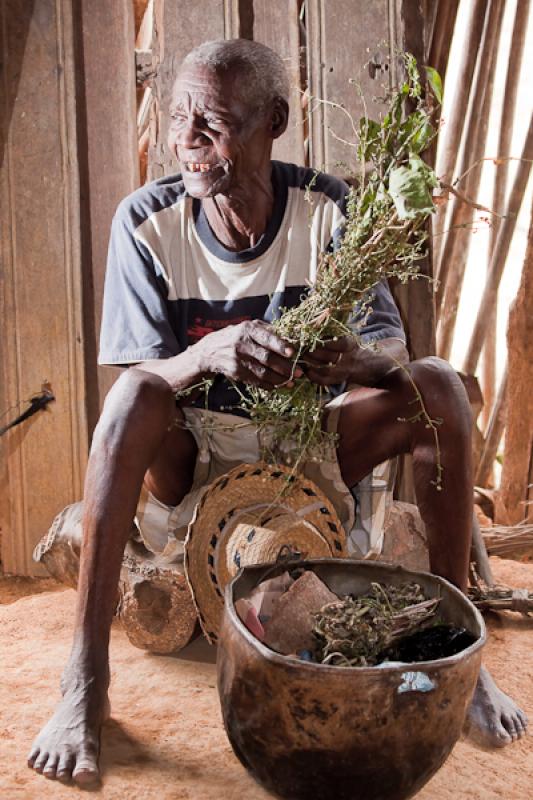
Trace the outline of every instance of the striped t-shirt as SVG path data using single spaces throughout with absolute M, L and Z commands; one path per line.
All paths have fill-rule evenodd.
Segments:
M 168 176 L 143 186 L 121 202 L 113 219 L 105 284 L 99 364 L 126 365 L 156 358 L 168 358 L 181 352 L 210 332 L 250 319 L 275 320 L 282 309 L 297 305 L 314 281 L 321 251 L 336 247 L 341 239 L 346 212 L 345 201 L 348 188 L 344 182 L 313 170 L 273 160 L 274 207 L 265 232 L 254 247 L 238 252 L 227 250 L 217 239 L 211 229 L 199 201 L 188 196 L 180 175 Z M 385 282 L 373 288 L 372 311 L 358 332 L 364 341 L 395 337 L 405 339 L 399 314 Z M 209 394 L 209 408 L 239 413 L 238 393 L 219 375 Z

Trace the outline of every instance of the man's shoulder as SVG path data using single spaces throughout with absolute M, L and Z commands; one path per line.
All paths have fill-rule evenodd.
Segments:
M 163 177 L 145 184 L 134 191 L 123 199 L 119 204 L 114 217 L 134 230 L 154 214 L 172 207 L 181 202 L 188 196 L 180 173 Z
M 321 194 L 336 204 L 344 213 L 349 186 L 344 180 L 324 172 L 315 169 L 281 161 L 273 161 L 274 168 L 282 178 L 288 188 L 316 194 Z

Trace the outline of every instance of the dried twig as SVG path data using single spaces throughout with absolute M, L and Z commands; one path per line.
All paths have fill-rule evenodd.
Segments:
M 509 526 L 503 525 L 497 525 L 490 527 L 482 527 L 482 534 L 489 554 L 503 558 L 521 558 L 528 555 L 533 556 L 533 524 L 523 523 L 516 525 Z
M 383 654 L 402 638 L 433 624 L 440 598 L 427 599 L 417 583 L 406 583 L 397 587 L 372 582 L 371 590 L 367 595 L 358 597 L 347 596 L 342 600 L 326 605 L 315 617 L 314 634 L 318 643 L 317 659 L 319 663 L 341 666 L 372 666 L 382 660 Z

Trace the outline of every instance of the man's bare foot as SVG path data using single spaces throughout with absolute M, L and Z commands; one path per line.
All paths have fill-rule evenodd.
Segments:
M 525 734 L 528 722 L 526 714 L 515 704 L 513 700 L 498 688 L 487 669 L 482 666 L 470 708 L 468 712 L 464 728 L 465 735 L 476 744 L 485 748 L 494 748 L 503 747 L 520 738 Z
M 28 758 L 28 766 L 43 774 L 48 778 L 64 781 L 74 780 L 80 786 L 92 786 L 98 783 L 100 779 L 98 764 L 101 724 L 109 717 L 110 709 L 107 693 L 107 682 L 97 681 L 94 677 L 83 681 L 78 678 L 68 686 L 65 679 L 62 683 L 63 697 L 54 714 L 35 739 Z

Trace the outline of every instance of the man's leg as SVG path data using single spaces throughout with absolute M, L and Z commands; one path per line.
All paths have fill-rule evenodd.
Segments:
M 446 362 L 436 358 L 427 358 L 410 364 L 407 368 L 422 398 L 430 418 L 443 420 L 438 427 L 438 443 L 443 471 L 440 491 L 435 485 L 437 477 L 437 447 L 433 431 L 424 418 L 410 422 L 420 409 L 413 386 L 404 370 L 398 369 L 386 377 L 379 387 L 355 389 L 347 395 L 340 411 L 338 458 L 344 481 L 349 487 L 358 482 L 376 465 L 393 456 L 410 453 L 412 457 L 417 501 L 427 534 L 431 569 L 434 573 L 447 579 L 466 592 L 470 553 L 473 500 L 471 456 L 471 413 L 466 393 L 458 376 Z M 480 743 L 501 747 L 525 733 L 527 720 L 524 714 L 494 683 L 488 672 L 483 667 L 469 713 L 470 732 Z
M 178 416 L 172 391 L 163 378 L 131 368 L 119 378 L 107 397 L 102 415 L 94 434 L 85 485 L 83 535 L 73 647 L 61 683 L 63 697 L 54 715 L 34 741 L 28 764 L 50 778 L 68 779 L 71 775 L 80 784 L 94 782 L 98 777 L 98 758 L 100 727 L 109 712 L 108 696 L 109 674 L 108 651 L 111 624 L 117 601 L 117 591 L 123 552 L 130 533 L 143 480 L 160 501 L 176 505 L 190 489 L 196 456 L 196 446 L 190 432 L 171 425 Z

